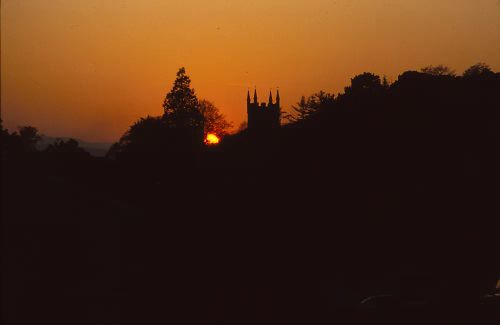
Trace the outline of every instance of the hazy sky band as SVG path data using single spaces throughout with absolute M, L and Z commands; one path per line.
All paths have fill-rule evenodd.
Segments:
M 266 100 L 269 89 L 279 86 L 284 109 L 304 95 L 321 90 L 340 92 L 354 74 L 370 71 L 395 79 L 400 72 L 432 64 L 448 64 L 459 72 L 478 61 L 488 62 L 494 70 L 500 70 L 500 6 L 497 0 L 288 0 L 284 1 L 256 0 L 129 1 L 93 0 L 2 0 L 1 20 L 2 116 L 6 127 L 12 130 L 18 125 L 33 124 L 47 135 L 76 137 L 92 141 L 115 141 L 139 116 L 160 115 L 162 99 L 170 87 L 180 66 L 185 66 L 199 96 L 214 101 L 236 125 L 246 119 L 246 89 L 257 85 L 262 100 Z

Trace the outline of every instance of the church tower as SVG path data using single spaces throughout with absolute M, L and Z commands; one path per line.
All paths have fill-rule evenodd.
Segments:
M 254 90 L 253 103 L 250 99 L 250 93 L 248 89 L 247 96 L 247 104 L 248 126 L 248 130 L 255 130 L 274 129 L 280 127 L 280 98 L 279 91 L 277 91 L 276 96 L 276 100 L 273 104 L 273 98 L 270 90 L 269 95 L 268 103 L 263 102 L 259 104 L 258 102 L 257 93 L 256 89 Z

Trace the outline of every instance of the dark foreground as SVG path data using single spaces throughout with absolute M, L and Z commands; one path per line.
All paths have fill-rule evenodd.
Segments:
M 295 169 L 283 167 L 281 173 L 262 168 L 249 169 L 202 167 L 174 170 L 165 177 L 158 168 L 141 172 L 114 162 L 93 159 L 83 164 L 69 163 L 56 167 L 30 161 L 4 167 L 2 214 L 4 218 L 4 324 L 28 324 L 38 322 L 81 324 L 132 324 L 157 322 L 223 324 L 290 324 L 346 322 L 353 323 L 389 322 L 420 323 L 438 317 L 443 320 L 459 318 L 475 325 L 497 316 L 498 302 L 479 298 L 493 292 L 499 274 L 497 237 L 492 206 L 497 194 L 477 189 L 463 193 L 463 187 L 425 190 L 406 186 L 396 190 L 379 182 L 380 175 L 368 180 L 336 172 L 319 175 L 317 170 L 311 170 L 307 177 L 289 177 Z M 392 295 L 369 300 L 362 304 L 363 299 L 377 295 Z
M 323 108 L 313 118 L 270 132 L 244 132 L 228 138 L 218 147 L 203 149 L 181 159 L 175 155 L 145 156 L 141 153 L 122 161 L 32 152 L 2 157 L 3 276 L 3 324 L 137 324 L 160 323 L 185 324 L 309 324 L 356 323 L 409 324 L 444 323 L 495 324 L 500 320 L 498 297 L 493 296 L 500 273 L 498 222 L 500 147 L 500 76 L 477 81 L 446 76 L 438 77 L 408 71 L 389 87 L 356 86 Z

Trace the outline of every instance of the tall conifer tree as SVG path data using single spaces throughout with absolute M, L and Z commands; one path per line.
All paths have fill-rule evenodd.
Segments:
M 168 126 L 178 128 L 196 129 L 203 128 L 203 117 L 200 111 L 197 97 L 196 97 L 194 89 L 191 88 L 191 81 L 183 66 L 177 73 L 176 79 L 170 92 L 166 96 L 163 104 L 164 112 L 164 118 Z

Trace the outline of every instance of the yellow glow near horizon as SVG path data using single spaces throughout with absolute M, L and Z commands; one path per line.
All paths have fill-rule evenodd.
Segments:
M 206 144 L 211 145 L 218 144 L 220 140 L 218 136 L 212 133 L 208 133 L 206 137 L 205 142 Z
M 90 141 L 115 141 L 140 117 L 161 115 L 164 96 L 170 89 L 178 68 L 185 66 L 198 96 L 213 101 L 235 126 L 246 119 L 246 90 L 256 86 L 261 100 L 266 102 L 269 89 L 280 88 L 282 106 L 286 110 L 302 96 L 321 90 L 338 93 L 354 75 L 367 71 L 388 76 L 392 81 L 404 70 L 415 70 L 430 64 L 445 64 L 460 72 L 476 62 L 487 62 L 495 70 L 500 70 L 500 8 L 497 0 L 272 0 L 194 0 L 190 1 L 74 0 L 3 0 L 1 4 L 1 103 L 4 126 L 12 130 L 18 125 L 32 125 L 38 127 L 42 133 L 53 136 L 73 137 Z

